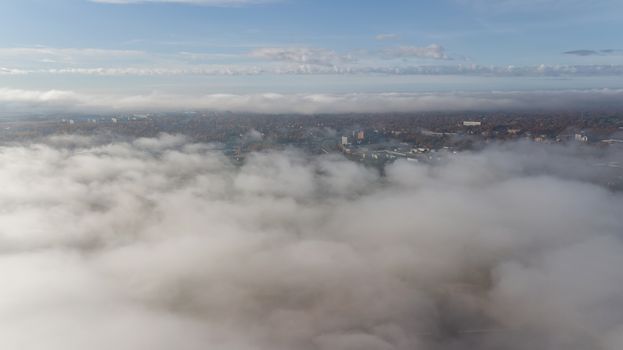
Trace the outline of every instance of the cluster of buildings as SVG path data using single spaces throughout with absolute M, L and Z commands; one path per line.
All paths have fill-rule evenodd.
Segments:
M 364 130 L 360 130 L 356 131 L 352 131 L 352 135 L 350 136 L 341 136 L 341 140 L 340 142 L 341 146 L 347 146 L 353 144 L 362 144 L 366 139 L 366 134 Z
M 223 143 L 237 157 L 243 158 L 247 152 L 293 146 L 317 153 L 341 152 L 351 158 L 379 161 L 399 158 L 418 159 L 435 152 L 446 151 L 452 152 L 475 148 L 484 143 L 523 139 L 547 143 L 568 142 L 617 147 L 623 146 L 623 112 L 585 113 L 562 112 L 558 113 L 531 113 L 511 112 L 503 114 L 489 113 L 412 113 L 321 115 L 270 115 L 246 113 L 210 112 L 183 113 L 110 115 L 106 116 L 80 115 L 26 119 L 0 122 L 0 139 L 15 139 L 56 134 L 111 134 L 129 137 L 153 137 L 161 133 L 182 134 L 198 142 Z M 263 136 L 259 139 L 244 138 L 251 130 Z

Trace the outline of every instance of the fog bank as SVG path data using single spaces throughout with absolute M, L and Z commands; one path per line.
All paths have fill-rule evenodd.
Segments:
M 612 170 L 592 165 L 622 159 L 622 155 L 545 145 L 513 144 L 491 146 L 482 152 L 453 155 L 436 165 L 400 161 L 386 168 L 386 176 L 338 156 L 308 156 L 295 150 L 254 154 L 238 167 L 209 145 L 195 144 L 180 136 L 164 135 L 155 139 L 99 144 L 88 138 L 56 137 L 37 144 L 17 144 L 0 146 L 0 275 L 4 279 L 0 294 L 0 349 L 115 349 L 334 350 L 593 349 L 616 350 L 623 348 L 623 196 L 600 185 Z

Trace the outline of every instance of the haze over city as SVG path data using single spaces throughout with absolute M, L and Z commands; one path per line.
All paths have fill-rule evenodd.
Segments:
M 615 0 L 386 0 L 5 0 L 0 6 L 0 318 L 0 349 L 45 350 L 200 350 L 531 350 L 535 349 L 616 350 L 623 348 L 623 139 L 623 2 Z

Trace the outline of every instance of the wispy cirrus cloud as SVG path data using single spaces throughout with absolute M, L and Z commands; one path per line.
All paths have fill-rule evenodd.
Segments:
M 592 1 L 574 0 L 455 0 L 460 4 L 472 7 L 480 11 L 493 12 L 517 12 L 515 11 L 526 12 L 553 11 L 566 11 L 593 10 L 597 8 L 601 8 L 615 6 L 620 6 L 619 0 L 596 0 Z
M 277 2 L 278 0 L 89 0 L 96 3 L 115 4 L 121 5 L 136 4 L 150 4 L 159 3 L 182 4 L 192 5 L 213 6 L 234 6 L 257 5 Z
M 28 66 L 83 65 L 90 65 L 94 64 L 101 65 L 105 64 L 126 63 L 129 61 L 146 61 L 150 59 L 146 52 L 138 50 L 126 50 L 94 48 L 65 48 L 36 46 L 34 47 L 6 47 L 0 48 L 0 65 L 19 64 L 20 68 L 24 69 Z
M 379 41 L 385 41 L 396 40 L 400 38 L 400 35 L 393 33 L 383 33 L 375 36 L 375 39 Z
M 0 48 L 0 55 L 4 56 L 9 55 L 15 55 L 19 56 L 26 55 L 34 55 L 57 56 L 63 57 L 68 56 L 102 57 L 136 56 L 146 54 L 142 51 L 138 50 L 123 50 L 94 48 L 64 48 L 40 46 L 36 46 L 32 47 L 8 47 Z

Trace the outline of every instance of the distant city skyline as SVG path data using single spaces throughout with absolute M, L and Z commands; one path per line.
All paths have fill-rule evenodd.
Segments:
M 443 0 L 431 2 L 399 0 L 377 1 L 277 0 L 61 0 L 7 0 L 0 7 L 0 109 L 5 110 L 24 105 L 77 105 L 75 101 L 103 97 L 142 100 L 148 105 L 149 96 L 194 96 L 196 102 L 207 95 L 308 94 L 323 95 L 487 91 L 563 90 L 619 90 L 623 88 L 623 47 L 619 34 L 623 19 L 623 3 L 615 0 L 578 1 L 574 0 Z

